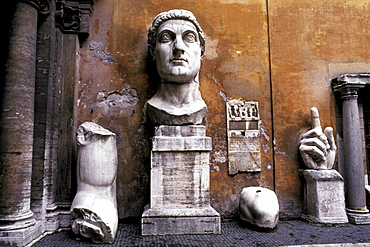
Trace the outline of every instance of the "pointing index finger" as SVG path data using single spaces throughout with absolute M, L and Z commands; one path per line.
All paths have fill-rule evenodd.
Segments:
M 309 110 L 311 110 L 311 120 L 312 128 L 321 127 L 319 116 L 319 113 L 317 108 L 315 107 L 313 107 Z

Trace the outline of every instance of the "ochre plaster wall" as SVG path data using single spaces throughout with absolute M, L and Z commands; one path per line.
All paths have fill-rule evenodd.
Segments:
M 151 76 L 153 70 L 152 63 L 147 58 L 147 31 L 152 20 L 158 13 L 176 8 L 183 8 L 193 12 L 204 30 L 207 40 L 205 57 L 202 62 L 200 81 L 202 95 L 208 106 L 207 135 L 213 138 L 213 150 L 211 154 L 211 205 L 223 215 L 231 216 L 237 212 L 238 196 L 244 186 L 259 185 L 274 189 L 272 157 L 271 116 L 267 22 L 266 5 L 264 0 L 240 1 L 216 1 L 202 0 L 160 1 L 156 0 L 146 1 L 131 0 L 123 1 L 99 0 L 95 2 L 91 22 L 90 36 L 82 44 L 80 52 L 80 66 L 81 76 L 78 86 L 78 102 L 76 126 L 85 121 L 93 121 L 116 133 L 119 158 L 117 185 L 118 205 L 121 218 L 141 215 L 143 208 L 149 201 L 149 189 L 150 145 L 149 136 L 145 127 L 143 115 L 144 103 L 156 92 L 157 79 Z M 263 143 L 265 151 L 262 155 L 262 173 L 238 174 L 232 177 L 228 175 L 225 103 L 227 97 L 259 102 L 260 114 L 263 124 Z M 108 102 L 104 99 L 110 91 L 117 91 L 109 95 Z M 110 101 L 115 96 L 116 102 Z
M 329 80 L 342 73 L 353 72 L 370 72 L 368 44 L 369 37 L 368 22 L 370 1 L 318 0 L 180 0 L 176 1 L 158 0 L 96 0 L 92 14 L 90 35 L 80 46 L 80 79 L 77 85 L 77 102 L 75 127 L 85 121 L 93 121 L 116 133 L 119 158 L 117 189 L 120 218 L 140 216 L 144 207 L 149 201 L 150 138 L 144 122 L 143 111 L 145 103 L 155 92 L 157 81 L 153 74 L 152 62 L 147 60 L 147 30 L 153 18 L 160 12 L 176 8 L 188 9 L 194 13 L 203 29 L 207 39 L 205 57 L 202 62 L 200 81 L 202 95 L 208 106 L 207 135 L 213 138 L 213 149 L 211 153 L 211 205 L 226 218 L 237 214 L 238 195 L 244 186 L 258 185 L 276 190 L 283 216 L 299 216 L 301 212 L 301 183 L 299 176 L 300 163 L 297 150 L 300 134 L 309 127 L 309 108 L 317 105 L 322 117 L 322 126 L 335 126 L 335 104 Z M 228 98 L 240 98 L 247 101 L 258 101 L 262 123 L 262 171 L 258 173 L 240 173 L 234 176 L 228 176 L 225 103 Z
M 280 200 L 280 206 L 285 216 L 298 216 L 301 212 L 301 182 L 299 178 L 299 168 L 304 168 L 299 162 L 297 146 L 301 133 L 310 127 L 310 107 L 315 106 L 319 109 L 322 127 L 331 126 L 336 127 L 335 116 L 335 104 L 342 104 L 335 101 L 331 86 L 331 80 L 342 73 L 358 73 L 370 71 L 368 43 L 370 30 L 368 26 L 370 1 L 366 0 L 302 0 L 298 1 L 286 0 L 282 1 L 270 0 L 268 5 L 271 55 L 271 68 L 273 107 L 274 137 L 276 141 L 275 153 L 276 191 Z

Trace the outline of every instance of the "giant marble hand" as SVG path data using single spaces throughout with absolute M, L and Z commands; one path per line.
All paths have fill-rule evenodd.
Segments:
M 303 135 L 301 140 L 299 149 L 304 162 L 306 166 L 312 169 L 332 169 L 334 163 L 336 151 L 336 147 L 332 127 L 326 127 L 323 132 L 320 122 L 319 115 L 317 108 L 313 107 L 311 110 L 311 117 L 312 129 L 308 131 Z

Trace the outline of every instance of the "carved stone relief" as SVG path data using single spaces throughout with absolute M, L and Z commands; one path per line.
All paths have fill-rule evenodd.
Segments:
M 227 118 L 228 151 L 229 173 L 230 175 L 234 175 L 239 172 L 257 172 L 261 171 L 261 161 L 260 134 L 259 127 L 260 123 L 258 106 L 258 102 L 246 102 L 241 100 L 233 99 L 226 102 Z

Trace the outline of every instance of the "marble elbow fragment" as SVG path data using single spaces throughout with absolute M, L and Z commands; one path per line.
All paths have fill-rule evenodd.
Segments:
M 94 123 L 86 122 L 79 126 L 77 134 L 77 141 L 79 145 L 77 171 L 77 192 L 71 207 L 72 225 L 72 229 L 75 234 L 90 239 L 95 243 L 110 243 L 114 242 L 118 225 L 118 216 L 116 196 L 117 155 L 116 142 L 116 135 L 113 133 Z

